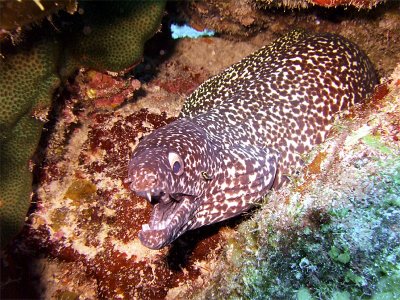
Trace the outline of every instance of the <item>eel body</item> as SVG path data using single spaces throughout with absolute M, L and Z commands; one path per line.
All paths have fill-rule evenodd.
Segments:
M 347 39 L 334 34 L 314 34 L 296 30 L 283 36 L 268 46 L 264 47 L 205 82 L 187 98 L 179 118 L 142 139 L 135 150 L 129 163 L 128 181 L 132 191 L 141 196 L 145 196 L 154 206 L 149 223 L 143 225 L 139 235 L 142 244 L 152 249 L 159 249 L 169 244 L 186 231 L 234 217 L 248 210 L 272 188 L 278 188 L 302 163 L 301 154 L 323 141 L 335 118 L 335 114 L 369 97 L 376 83 L 374 68 L 366 55 Z

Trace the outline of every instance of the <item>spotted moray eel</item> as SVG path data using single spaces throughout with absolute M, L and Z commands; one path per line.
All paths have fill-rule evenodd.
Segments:
M 283 36 L 270 45 L 262 48 L 204 83 L 187 98 L 179 118 L 142 139 L 135 150 L 129 163 L 128 181 L 131 189 L 138 195 L 146 197 L 154 206 L 149 223 L 143 225 L 139 235 L 142 244 L 151 249 L 159 249 L 171 243 L 186 231 L 234 217 L 248 210 L 272 188 L 279 188 L 302 164 L 301 155 L 323 141 L 338 111 L 344 110 L 369 97 L 376 83 L 374 68 L 363 52 L 345 38 L 332 34 L 312 34 L 298 29 Z

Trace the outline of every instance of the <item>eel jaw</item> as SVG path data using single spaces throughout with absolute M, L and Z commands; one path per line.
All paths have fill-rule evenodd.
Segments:
M 151 214 L 150 223 L 142 225 L 142 229 L 139 233 L 139 238 L 142 244 L 147 247 L 155 250 L 160 249 L 171 243 L 188 229 L 190 219 L 192 219 L 199 205 L 196 200 L 196 197 L 191 195 L 175 194 L 171 195 L 167 194 L 162 194 L 159 197 L 159 202 L 155 204 Z M 148 195 L 147 191 L 145 194 Z

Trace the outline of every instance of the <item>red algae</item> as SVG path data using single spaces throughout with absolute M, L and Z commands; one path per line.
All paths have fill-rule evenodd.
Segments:
M 165 125 L 174 119 L 167 117 L 165 113 L 159 115 L 151 114 L 146 110 L 142 110 L 137 112 L 115 122 L 111 128 L 107 128 L 108 122 L 112 117 L 112 113 L 97 113 L 92 116 L 96 122 L 90 126 L 87 145 L 88 151 L 82 152 L 79 158 L 83 162 L 89 162 L 83 166 L 87 171 L 92 170 L 96 172 L 106 171 L 109 176 L 113 178 L 125 179 L 127 172 L 127 163 L 130 157 L 132 150 L 131 142 L 138 138 L 141 134 L 150 132 L 151 130 Z M 96 160 L 90 159 L 97 154 L 101 155 L 106 151 L 107 155 L 101 159 Z
M 218 230 L 220 226 L 211 226 L 205 230 L 197 230 L 183 236 L 170 246 L 158 251 L 151 250 L 143 246 L 137 237 L 142 225 L 148 222 L 152 208 L 148 201 L 135 195 L 125 182 L 130 156 L 140 139 L 154 130 L 175 120 L 181 105 L 180 101 L 209 76 L 200 68 L 192 68 L 173 60 L 155 80 L 142 86 L 134 79 L 122 79 L 92 71 L 81 71 L 66 93 L 64 105 L 58 109 L 59 118 L 52 129 L 45 151 L 45 160 L 38 172 L 33 206 L 27 225 L 9 252 L 10 265 L 2 267 L 2 273 L 10 274 L 5 280 L 15 280 L 18 284 L 9 286 L 7 295 L 17 295 L 13 298 L 55 298 L 67 295 L 84 299 L 154 299 L 175 298 L 204 284 L 217 255 L 222 251 L 223 236 Z M 47 266 L 56 266 L 50 273 L 43 275 L 41 269 L 32 271 L 30 264 L 40 260 Z M 18 290 L 18 285 L 29 287 L 33 294 Z M 38 280 L 43 276 L 47 283 L 38 290 Z M 63 266 L 72 266 L 74 272 L 64 272 Z M 141 92 L 131 98 L 139 87 Z
M 130 79 L 126 80 L 103 73 L 92 70 L 87 71 L 81 71 L 76 78 L 72 88 L 79 96 L 81 100 L 88 102 L 86 105 L 92 106 L 97 109 L 111 110 L 122 104 L 127 98 L 131 97 L 141 87 L 141 83 L 136 79 Z
M 137 237 L 142 224 L 148 222 L 152 208 L 146 200 L 133 194 L 125 181 L 130 155 L 141 137 L 174 120 L 165 113 L 152 113 L 145 109 L 129 111 L 102 111 L 87 109 L 83 112 L 76 110 L 72 104 L 69 109 L 76 112 L 79 122 L 65 122 L 66 128 L 57 128 L 62 132 L 71 132 L 67 140 L 63 134 L 54 133 L 54 137 L 62 137 L 67 143 L 66 148 L 46 160 L 40 172 L 36 202 L 38 203 L 30 217 L 30 226 L 25 229 L 21 236 L 23 242 L 29 253 L 18 253 L 14 251 L 12 259 L 18 260 L 22 257 L 32 260 L 45 256 L 47 262 L 56 261 L 72 263 L 80 269 L 76 271 L 85 277 L 88 282 L 97 282 L 90 286 L 97 299 L 165 299 L 173 288 L 174 295 L 188 291 L 200 282 L 207 282 L 199 279 L 209 273 L 206 267 L 220 251 L 224 239 L 218 232 L 218 226 L 211 227 L 206 231 L 198 230 L 177 240 L 175 244 L 158 251 L 151 250 L 143 247 Z M 70 295 L 86 298 L 73 283 L 58 286 L 51 296 Z M 57 280 L 63 281 L 66 275 L 58 274 Z M 191 89 L 191 84 L 184 87 Z

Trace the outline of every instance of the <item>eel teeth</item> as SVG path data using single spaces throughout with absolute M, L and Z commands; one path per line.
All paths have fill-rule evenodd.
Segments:
M 146 192 L 146 196 L 147 200 L 151 203 L 151 194 L 148 190 L 148 192 Z
M 167 226 L 169 222 L 167 221 L 163 221 L 158 223 L 157 223 L 151 226 L 151 228 L 149 224 L 142 224 L 142 231 L 157 230 L 164 230 Z

